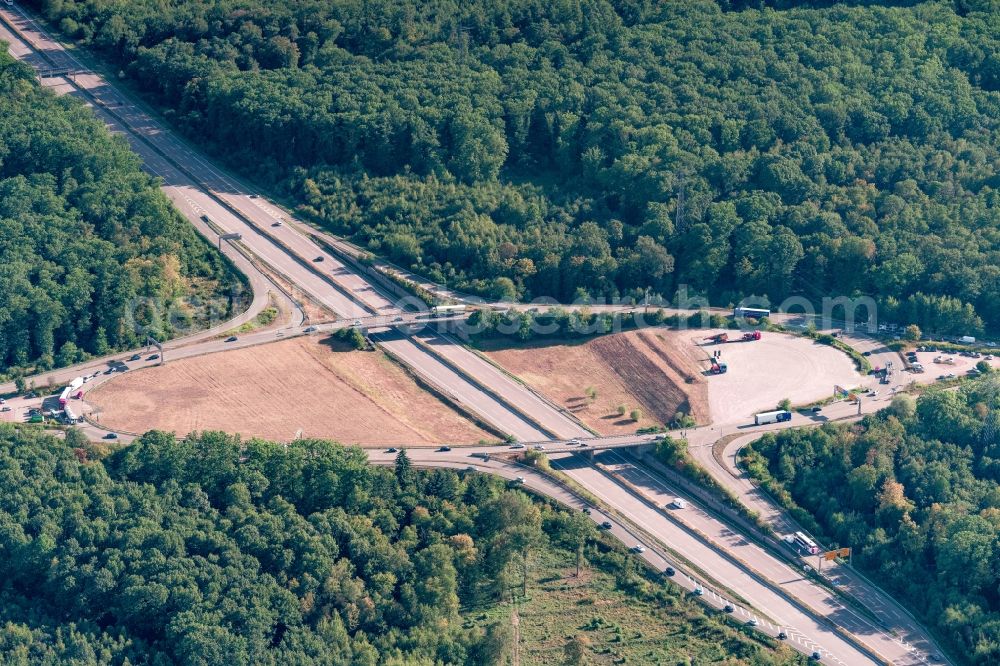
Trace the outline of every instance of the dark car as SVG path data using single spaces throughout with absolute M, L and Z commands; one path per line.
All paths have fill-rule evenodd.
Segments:
M 234 342 L 238 340 L 238 337 L 236 336 L 231 336 L 226 339 L 226 342 Z
M 783 631 L 780 631 L 776 637 L 780 640 L 786 640 L 787 638 L 787 633 Z
M 391 447 L 386 450 L 387 453 L 394 453 L 398 452 L 398 449 L 394 447 Z
M 314 262 L 322 262 L 324 261 L 324 257 L 322 256 L 317 256 L 314 260 Z
M 148 357 L 147 356 L 147 361 L 152 361 L 157 360 L 160 358 L 159 354 L 153 354 Z
M 823 411 L 821 406 L 813 406 L 810 411 L 815 414 L 815 413 L 819 413 Z
M 668 566 L 664 571 L 664 574 L 671 577 L 675 575 L 676 571 L 673 567 Z
M 437 450 L 440 452 L 446 452 L 451 451 L 451 447 L 447 446 L 442 446 Z
M 871 356 L 871 352 L 869 351 L 865 351 L 861 354 L 866 357 L 867 357 Z
M 113 432 L 109 432 L 109 433 L 104 434 L 103 439 L 109 440 L 113 440 L 118 439 L 118 435 L 117 434 Z
M 611 529 L 613 526 L 611 522 L 609 521 L 603 521 L 601 524 L 601 528 L 606 529 Z
M 591 508 L 589 507 L 584 507 L 582 510 L 584 514 L 589 515 L 591 514 Z
M 818 651 L 813 651 L 813 652 L 810 657 L 811 660 L 819 661 L 821 658 L 821 653 Z
M 141 355 L 139 354 L 134 354 L 127 360 L 132 361 L 137 361 L 141 359 Z
M 730 604 L 726 604 L 723 609 L 725 613 L 733 613 L 735 610 L 734 606 Z

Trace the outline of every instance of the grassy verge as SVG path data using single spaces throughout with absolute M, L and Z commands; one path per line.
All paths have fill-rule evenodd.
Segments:
M 279 313 L 278 309 L 272 305 L 263 310 L 254 318 L 238 327 L 227 332 L 221 335 L 244 334 L 268 326 L 273 323 Z

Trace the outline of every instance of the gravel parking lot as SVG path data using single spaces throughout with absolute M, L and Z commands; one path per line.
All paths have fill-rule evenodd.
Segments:
M 708 370 L 713 351 L 720 350 L 728 368 L 727 373 L 708 377 L 709 401 L 712 421 L 717 424 L 749 422 L 755 413 L 775 408 L 782 399 L 789 398 L 793 404 L 805 403 L 833 395 L 834 384 L 849 388 L 856 386 L 864 379 L 855 369 L 853 362 L 845 353 L 803 337 L 765 332 L 760 341 L 714 344 L 704 339 L 724 330 L 691 331 L 686 337 L 689 344 L 699 346 L 704 356 L 704 369 Z M 732 337 L 740 332 L 729 332 Z

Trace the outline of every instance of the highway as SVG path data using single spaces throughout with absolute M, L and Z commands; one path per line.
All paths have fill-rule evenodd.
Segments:
M 843 606 L 824 603 L 824 588 L 803 577 L 791 580 L 796 573 L 764 550 L 747 547 L 732 555 L 733 541 L 722 539 L 722 524 L 701 525 L 712 528 L 720 543 L 694 536 L 691 527 L 670 519 L 614 478 L 569 452 L 649 443 L 651 435 L 596 439 L 571 416 L 448 336 L 431 331 L 412 335 L 405 326 L 419 316 L 401 309 L 382 288 L 312 240 L 312 232 L 277 207 L 254 194 L 252 188 L 212 165 L 199 151 L 176 136 L 138 102 L 86 68 L 19 10 L 0 9 L 0 17 L 17 31 L 0 26 L 0 38 L 10 42 L 13 55 L 43 69 L 54 67 L 73 69 L 73 75 L 43 79 L 56 92 L 71 94 L 90 104 L 110 128 L 126 137 L 149 171 L 162 179 L 163 189 L 180 210 L 210 242 L 217 242 L 219 232 L 241 234 L 240 244 L 253 257 L 341 318 L 320 332 L 358 320 L 376 344 L 471 413 L 530 446 L 543 446 L 564 472 L 626 518 L 616 536 L 629 543 L 641 528 L 711 573 L 721 588 L 737 590 L 766 618 L 765 630 L 788 627 L 797 650 L 818 650 L 834 664 L 878 663 L 868 652 L 875 650 L 880 658 L 898 664 L 925 663 L 913 659 L 908 646 L 884 639 L 884 635 L 861 625 L 843 624 Z M 263 343 L 306 331 L 302 323 L 292 329 L 252 333 L 232 342 L 218 339 L 218 330 L 192 342 L 168 347 L 171 358 L 221 351 L 237 346 Z M 456 466 L 469 464 L 471 454 L 506 450 L 492 447 L 445 452 L 411 448 L 411 456 L 417 464 Z M 746 424 L 731 423 L 690 430 L 692 452 L 731 432 L 746 432 Z M 562 501 L 567 499 L 535 472 L 524 472 L 526 484 Z M 248 271 L 256 295 L 277 289 L 262 273 L 256 281 Z M 79 367 L 47 374 L 56 383 L 83 373 Z M 656 567 L 666 566 L 666 558 L 652 548 L 642 555 Z M 798 416 L 782 428 L 814 422 Z M 92 371 L 106 364 L 106 359 L 83 366 Z M 565 441 L 575 437 L 586 438 L 584 447 Z M 372 452 L 373 462 L 386 462 L 384 454 Z M 237 265 L 242 271 L 250 262 L 244 257 Z M 847 634 L 833 625 L 851 627 L 853 633 Z
M 90 103 L 112 130 L 125 136 L 152 174 L 159 176 L 168 195 L 185 203 L 180 210 L 195 223 L 204 214 L 223 232 L 241 234 L 241 241 L 256 257 L 341 318 L 355 319 L 374 314 L 401 313 L 388 294 L 311 240 L 286 213 L 252 193 L 252 189 L 211 165 L 206 157 L 171 132 L 130 97 L 95 74 L 46 34 L 34 21 L 17 8 L 0 14 L 14 30 L 5 29 L 0 36 L 15 45 L 10 53 L 43 70 L 50 65 L 75 72 L 68 79 L 56 76 L 42 80 L 49 86 Z M 565 414 L 557 411 L 531 390 L 510 378 L 489 374 L 490 392 L 474 400 L 465 400 L 461 403 L 477 410 L 475 415 L 500 430 L 524 441 L 575 435 L 588 432 Z M 476 373 L 484 368 L 480 358 L 462 346 L 450 351 L 448 363 L 407 336 L 388 340 L 387 352 L 402 360 L 431 385 L 450 396 L 467 392 L 469 383 L 486 386 Z M 438 350 L 448 345 L 432 338 L 423 340 Z

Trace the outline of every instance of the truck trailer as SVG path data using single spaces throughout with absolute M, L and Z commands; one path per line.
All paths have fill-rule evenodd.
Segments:
M 776 410 L 773 411 L 761 413 L 755 415 L 755 425 L 759 425 L 790 421 L 792 416 L 791 412 L 787 410 Z

